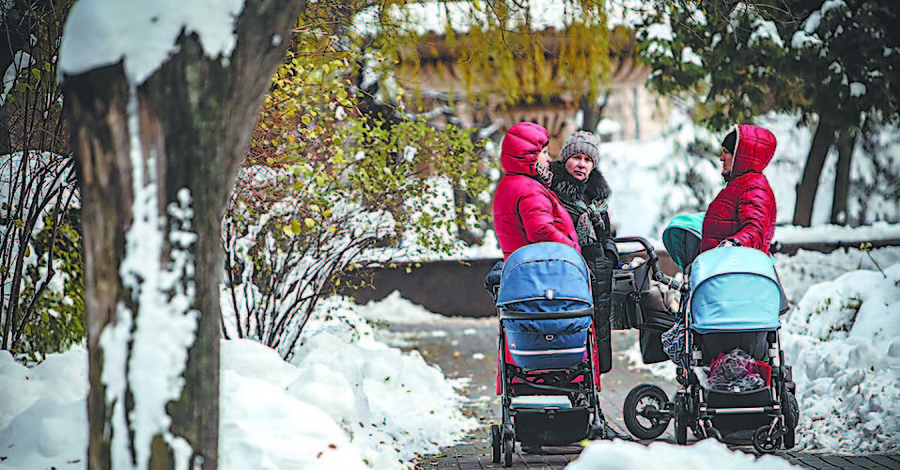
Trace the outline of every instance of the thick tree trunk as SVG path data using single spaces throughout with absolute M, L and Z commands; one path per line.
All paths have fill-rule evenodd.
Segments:
M 792 225 L 810 227 L 813 209 L 820 176 L 824 165 L 828 150 L 834 142 L 835 126 L 826 120 L 820 120 L 817 126 L 801 180 L 796 189 L 796 201 Z
M 841 131 L 838 135 L 836 146 L 838 153 L 838 158 L 834 184 L 834 191 L 832 209 L 830 223 L 837 225 L 846 225 L 848 222 L 848 203 L 850 180 L 850 174 L 853 150 L 855 146 L 857 134 L 850 131 Z
M 227 61 L 206 57 L 196 34 L 180 36 L 176 52 L 142 84 L 130 84 L 120 63 L 64 78 L 66 105 L 79 171 L 82 198 L 85 253 L 85 278 L 90 384 L 88 406 L 90 426 L 89 469 L 107 469 L 119 466 L 157 468 L 217 468 L 219 421 L 219 285 L 222 278 L 221 215 L 244 155 L 275 68 L 283 58 L 295 22 L 306 3 L 302 0 L 246 1 L 236 25 L 237 45 Z M 195 326 L 186 346 L 182 389 L 164 407 L 172 425 L 147 438 L 131 411 L 148 407 L 139 401 L 146 395 L 133 377 L 146 372 L 138 348 L 151 332 L 141 325 L 167 314 L 137 294 L 147 287 L 135 287 L 123 279 L 123 261 L 135 254 L 127 252 L 129 230 L 145 220 L 135 220 L 133 211 L 142 205 L 156 208 L 149 216 L 151 224 L 158 219 L 163 242 L 153 261 L 168 270 L 184 252 L 189 266 L 182 271 L 172 290 L 185 292 L 188 305 L 178 305 L 172 320 Z M 140 188 L 157 191 L 150 202 L 134 196 Z M 104 357 L 111 343 L 119 347 L 125 357 Z M 192 242 L 179 244 L 177 235 L 183 232 L 196 234 Z M 132 166 L 134 152 L 139 152 L 140 172 Z M 189 208 L 187 220 L 178 215 L 178 208 Z
M 131 211 L 130 171 L 123 174 L 118 171 L 117 160 L 120 152 L 127 155 L 127 114 L 128 86 L 121 67 L 117 66 L 91 72 L 89 80 L 69 79 L 67 85 L 66 104 L 73 123 L 70 127 L 75 152 L 78 157 L 79 183 L 82 202 L 82 223 L 84 232 L 85 288 L 85 307 L 87 315 L 87 326 L 90 390 L 88 397 L 88 410 L 91 436 L 103 436 L 110 417 L 105 400 L 106 388 L 101 376 L 104 362 L 103 351 L 99 344 L 100 334 L 107 325 L 116 323 L 116 304 L 121 301 L 132 303 L 125 296 L 117 268 L 125 253 L 125 228 L 131 224 Z M 90 468 L 111 468 L 108 441 L 100 438 L 91 438 L 88 451 Z
M 609 91 L 606 91 L 601 102 L 598 104 L 595 100 L 591 100 L 588 96 L 584 96 L 579 99 L 579 109 L 583 112 L 582 127 L 578 130 L 583 130 L 596 133 L 599 123 L 603 116 L 603 112 L 608 101 L 609 95 Z

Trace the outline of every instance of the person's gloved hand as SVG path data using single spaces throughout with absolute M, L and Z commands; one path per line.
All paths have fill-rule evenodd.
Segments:
M 602 227 L 600 228 L 605 230 L 605 224 L 602 218 L 602 214 L 607 211 L 608 203 L 606 200 L 597 200 L 592 203 L 588 205 L 588 209 L 587 212 L 590 220 L 593 225 Z

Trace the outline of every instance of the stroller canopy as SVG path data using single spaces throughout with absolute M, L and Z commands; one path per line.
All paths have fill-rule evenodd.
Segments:
M 663 243 L 667 251 L 672 258 L 683 272 L 694 260 L 698 254 L 700 245 L 704 212 L 698 212 L 696 213 L 684 214 L 674 217 L 669 223 L 663 233 L 662 238 Z
M 542 242 L 521 247 L 510 255 L 504 265 L 500 282 L 500 288 L 496 304 L 498 308 L 519 311 L 556 313 L 592 309 L 592 299 L 590 281 L 590 272 L 582 256 L 574 249 L 564 244 L 552 242 Z
M 774 265 L 774 259 L 762 252 L 753 248 L 724 246 L 701 253 L 691 265 L 691 329 L 700 333 L 762 331 L 776 330 L 780 327 L 781 292 Z

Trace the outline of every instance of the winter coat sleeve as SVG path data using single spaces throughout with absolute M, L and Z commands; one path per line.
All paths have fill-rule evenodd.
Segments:
M 542 242 L 557 242 L 566 244 L 571 246 L 578 243 L 570 235 L 561 231 L 555 222 L 552 202 L 545 194 L 533 193 L 523 196 L 519 203 L 519 211 L 527 238 L 531 243 Z M 559 212 L 561 216 L 568 217 L 564 210 Z
M 740 228 L 733 236 L 729 237 L 741 246 L 754 248 L 767 251 L 767 247 L 763 247 L 764 241 L 770 237 L 765 233 L 770 225 L 769 221 L 774 220 L 775 214 L 775 201 L 770 189 L 757 180 L 745 186 L 739 197 L 737 210 L 740 223 Z
M 611 224 L 608 211 L 604 211 L 599 214 L 600 223 L 594 224 L 595 233 L 606 251 L 605 256 L 613 261 L 613 265 L 617 264 L 618 258 L 618 248 L 613 240 L 614 236 L 612 232 Z
M 612 230 L 609 215 L 607 211 L 603 211 L 600 215 L 600 223 L 594 224 L 595 230 L 599 239 L 601 240 L 605 240 L 613 238 Z
M 494 302 L 496 302 L 496 295 L 495 288 L 499 286 L 504 263 L 502 260 L 496 262 L 484 279 L 484 289 L 490 295 Z

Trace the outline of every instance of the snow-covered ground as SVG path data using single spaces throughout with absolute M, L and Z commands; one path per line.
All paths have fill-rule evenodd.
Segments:
M 221 462 L 222 469 L 409 468 L 416 455 L 436 452 L 478 426 L 462 414 L 458 383 L 449 380 L 415 353 L 404 353 L 375 339 L 371 320 L 401 321 L 411 317 L 442 321 L 439 316 L 394 296 L 361 308 L 342 298 L 327 299 L 306 328 L 301 346 L 289 364 L 272 351 L 250 341 L 222 341 Z M 815 452 L 862 453 L 900 451 L 900 248 L 885 248 L 866 253 L 853 248 L 826 254 L 802 251 L 791 257 L 777 255 L 778 270 L 794 308 L 785 318 L 782 338 L 789 363 L 793 364 L 801 412 L 797 449 Z M 86 396 L 88 385 L 85 350 L 77 348 L 28 369 L 0 351 L 0 469 L 85 468 L 87 439 Z M 601 167 L 615 190 L 611 210 L 622 235 L 642 235 L 655 240 L 660 218 L 659 203 L 668 187 L 655 171 L 684 135 L 675 132 L 651 141 L 604 144 Z M 665 468 L 669 470 L 715 468 L 787 468 L 787 462 L 771 457 L 756 459 L 712 441 L 684 448 L 658 443 L 645 447 L 631 442 L 593 442 L 569 468 Z M 897 237 L 900 227 L 886 224 L 855 230 L 821 225 L 822 209 L 817 209 L 818 224 L 810 230 L 781 225 L 775 235 L 781 241 L 808 239 L 848 240 Z M 802 159 L 804 137 L 783 119 L 770 121 L 781 143 L 777 162 Z M 769 174 L 779 199 L 779 220 L 785 222 L 791 213 L 792 191 L 800 170 L 782 171 L 792 165 L 778 164 L 781 169 Z M 461 255 L 480 258 L 498 256 L 497 247 L 488 245 Z M 655 366 L 654 373 L 669 374 L 668 366 Z
M 250 340 L 222 341 L 220 468 L 237 470 L 252 469 L 401 469 L 418 454 L 436 453 L 440 446 L 449 445 L 477 426 L 476 420 L 461 415 L 461 399 L 452 382 L 445 379 L 438 368 L 427 365 L 417 352 L 403 353 L 374 339 L 372 328 L 347 299 L 335 298 L 325 301 L 307 328 L 303 344 L 291 362 L 284 362 L 276 352 Z M 79 348 L 54 356 L 29 369 L 14 361 L 6 350 L 0 353 L 0 469 L 86 468 L 87 429 L 86 396 L 88 389 L 86 350 Z M 417 313 L 409 302 L 407 312 L 387 311 L 385 317 Z M 377 305 L 368 310 L 377 315 Z

